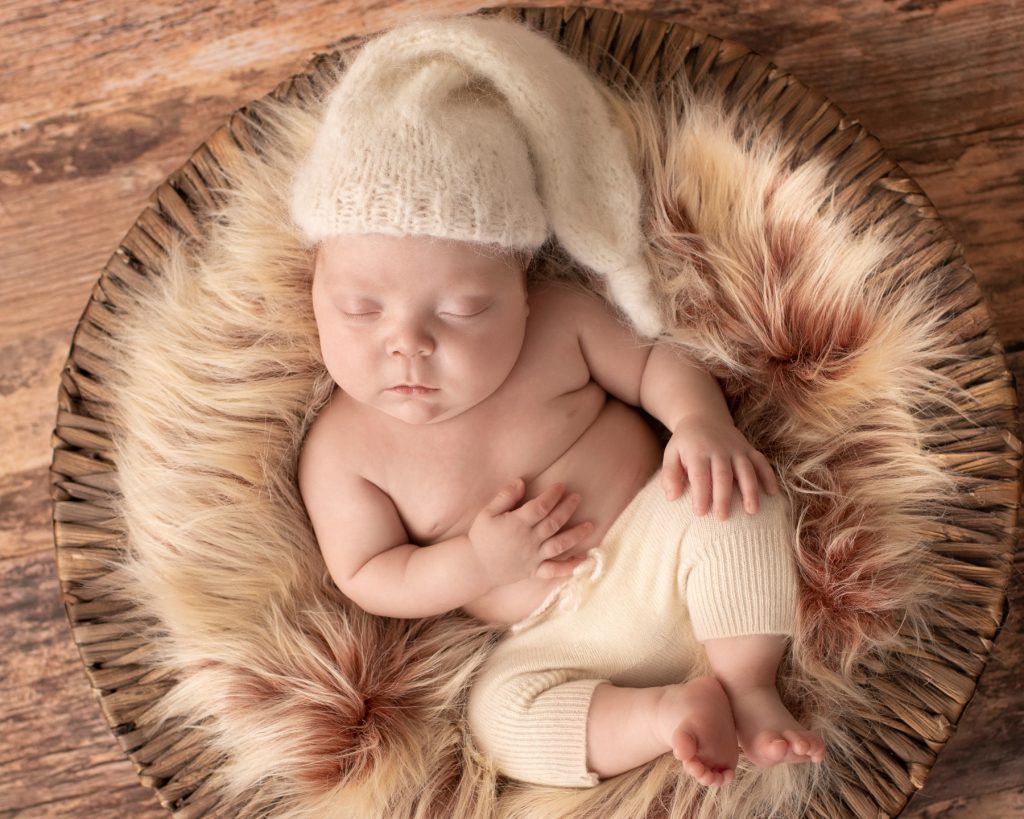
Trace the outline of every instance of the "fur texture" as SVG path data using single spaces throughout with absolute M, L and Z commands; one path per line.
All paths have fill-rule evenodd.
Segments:
M 924 524 L 938 515 L 955 484 L 923 447 L 932 416 L 964 405 L 955 384 L 939 374 L 957 356 L 943 329 L 926 251 L 907 251 L 887 228 L 855 229 L 834 204 L 828 166 L 792 162 L 784 144 L 754 130 L 711 95 L 696 96 L 679 84 L 657 99 L 641 94 L 615 102 L 645 175 L 649 262 L 674 318 L 672 339 L 699 357 L 722 382 L 738 424 L 774 463 L 797 512 L 802 592 L 799 632 L 783 677 L 784 693 L 798 715 L 825 736 L 831 757 L 823 768 L 742 769 L 736 784 L 715 794 L 694 785 L 669 756 L 589 790 L 548 789 L 501 781 L 473 750 L 461 716 L 466 687 L 496 634 L 457 614 L 414 623 L 364 615 L 333 588 L 295 487 L 295 462 L 303 434 L 332 387 L 320 360 L 309 296 L 313 256 L 286 218 L 290 175 L 312 140 L 319 102 L 261 102 L 248 120 L 256 145 L 228 168 L 220 206 L 205 219 L 200 237 L 173 245 L 157 277 L 118 313 L 122 350 L 112 388 L 127 552 L 105 582 L 145 617 L 158 664 L 178 681 L 154 709 L 160 720 L 204 732 L 212 751 L 223 755 L 219 788 L 224 797 L 276 816 L 585 817 L 799 815 L 806 800 L 834 789 L 829 772 L 856 759 L 858 727 L 872 714 L 863 681 L 891 653 L 927 637 L 927 624 L 943 602 L 924 540 Z M 534 263 L 534 270 L 569 278 L 581 276 L 552 245 Z

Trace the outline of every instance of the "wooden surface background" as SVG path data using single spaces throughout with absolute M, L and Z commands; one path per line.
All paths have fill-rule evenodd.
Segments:
M 267 92 L 335 40 L 396 24 L 419 4 L 373 0 L 239 0 L 219 4 L 201 0 L 0 0 L 0 809 L 0 816 L 158 817 L 164 814 L 149 791 L 140 786 L 101 718 L 65 621 L 53 559 L 48 477 L 58 378 L 73 332 L 101 266 L 137 216 L 150 192 L 235 108 Z M 1024 3 L 1008 0 L 856 0 L 822 4 L 809 0 L 709 0 L 699 3 L 630 0 L 605 7 L 650 14 L 743 43 L 824 94 L 867 127 L 933 200 L 978 276 L 1019 385 L 1024 381 Z M 1022 560 L 1019 554 L 1010 594 L 1010 614 L 958 731 L 905 816 L 978 818 L 1024 816 L 1024 645 Z M 459 0 L 439 0 L 431 6 L 457 12 L 479 7 Z

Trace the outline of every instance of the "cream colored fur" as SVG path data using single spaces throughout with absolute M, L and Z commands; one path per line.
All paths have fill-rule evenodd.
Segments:
M 317 103 L 261 102 L 251 123 L 261 150 L 244 153 L 231 169 L 223 204 L 205 220 L 203 236 L 174 246 L 152 283 L 121 316 L 119 374 L 112 382 L 127 553 L 104 583 L 137 605 L 157 653 L 155 662 L 179 680 L 157 706 L 159 717 L 203 732 L 222 760 L 219 792 L 280 817 L 639 817 L 665 803 L 667 816 L 799 815 L 806 799 L 833 789 L 829 771 L 860 754 L 857 737 L 872 716 L 863 681 L 893 652 L 923 639 L 941 601 L 922 539 L 922 524 L 939 514 L 954 483 L 923 447 L 931 413 L 945 406 L 965 407 L 939 369 L 956 360 L 929 282 L 917 274 L 931 262 L 924 251 L 907 254 L 884 226 L 858 233 L 831 202 L 829 168 L 812 160 L 791 169 L 786 146 L 746 128 L 714 98 L 693 98 L 681 84 L 659 102 L 641 97 L 618 103 L 644 171 L 651 262 L 675 316 L 673 338 L 694 353 L 721 379 L 741 427 L 774 462 L 798 513 L 802 594 L 800 629 L 784 672 L 783 691 L 799 716 L 825 735 L 831 756 L 827 765 L 741 771 L 736 784 L 717 793 L 698 788 L 668 757 L 586 791 L 547 789 L 500 781 L 471 748 L 461 713 L 467 686 L 495 634 L 456 614 L 419 622 L 386 620 L 361 613 L 332 586 L 294 485 L 296 455 L 305 430 L 332 386 L 320 361 L 309 297 L 312 256 L 287 220 L 289 175 L 312 141 Z M 551 246 L 534 268 L 570 278 L 580 274 Z

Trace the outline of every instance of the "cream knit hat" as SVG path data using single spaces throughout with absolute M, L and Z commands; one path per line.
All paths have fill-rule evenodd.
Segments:
M 612 296 L 639 332 L 655 337 L 663 325 L 650 287 L 651 276 L 642 255 L 639 181 L 623 134 L 615 124 L 595 78 L 547 37 L 522 24 L 495 17 L 465 16 L 409 23 L 387 31 L 363 45 L 327 101 L 326 112 L 311 151 L 297 172 L 292 191 L 292 218 L 310 243 L 345 232 L 432 236 L 533 250 L 543 244 L 550 231 L 575 260 L 607 279 Z

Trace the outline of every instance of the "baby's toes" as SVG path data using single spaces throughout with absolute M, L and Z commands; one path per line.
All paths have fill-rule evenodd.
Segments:
M 790 741 L 781 734 L 775 731 L 764 731 L 756 736 L 754 743 L 754 751 L 765 763 L 770 764 L 781 762 L 785 757 L 791 746 Z
M 826 754 L 825 743 L 820 737 L 815 736 L 812 745 L 811 757 L 813 762 L 820 764 L 824 762 Z
M 783 737 L 788 741 L 790 750 L 794 755 L 805 757 L 809 756 L 811 745 L 807 738 L 802 732 L 794 730 L 787 730 L 783 732 Z
M 703 774 L 694 777 L 700 784 L 706 787 L 720 787 L 723 783 L 724 777 L 722 771 L 717 771 L 707 766 L 703 766 Z
M 808 748 L 807 755 L 813 763 L 823 763 L 825 756 L 825 745 L 823 739 L 817 735 L 812 733 L 808 733 L 803 736 L 808 744 Z
M 708 770 L 705 776 L 698 780 L 707 787 L 720 787 L 722 784 L 723 776 L 720 772 L 716 772 Z
M 812 761 L 818 763 L 824 760 L 824 742 L 811 732 L 792 730 L 785 730 L 783 735 L 789 743 L 790 749 L 790 756 L 794 757 L 793 761 Z
M 694 756 L 684 762 L 683 767 L 687 774 L 699 781 L 708 773 L 708 769 L 704 765 L 698 758 Z
M 697 748 L 697 743 L 694 736 L 679 726 L 674 732 L 671 739 L 671 744 L 674 757 L 682 762 L 686 762 L 696 756 Z

